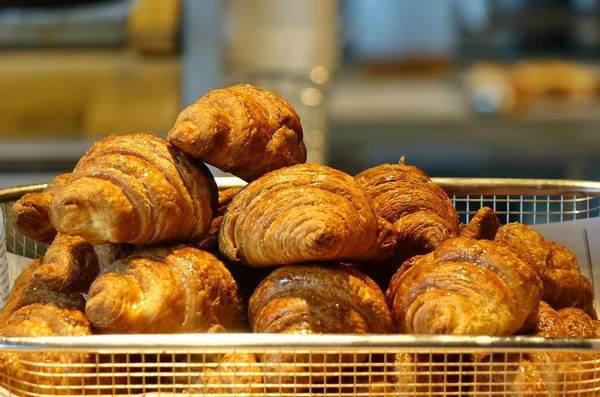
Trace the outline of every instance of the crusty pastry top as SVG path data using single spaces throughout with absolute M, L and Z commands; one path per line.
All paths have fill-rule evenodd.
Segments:
M 168 241 L 196 240 L 202 238 L 208 231 L 217 206 L 217 188 L 214 179 L 204 164 L 194 160 L 166 142 L 154 136 L 141 133 L 122 136 L 110 136 L 95 144 L 78 162 L 68 183 L 56 192 L 52 201 L 51 212 L 52 223 L 59 232 L 80 237 L 93 244 L 116 243 L 151 244 Z
M 397 331 L 403 333 L 472 335 L 511 335 L 520 329 L 539 304 L 542 285 L 536 274 L 526 262 L 509 248 L 488 240 L 478 240 L 462 238 L 454 238 L 444 242 L 432 253 L 409 260 L 401 267 L 391 281 L 387 294 Z
M 366 190 L 374 202 L 377 213 L 392 224 L 397 235 L 397 240 L 395 252 L 395 260 L 400 262 L 414 255 L 429 253 L 439 244 L 446 239 L 459 236 L 460 230 L 458 216 L 449 198 L 442 188 L 437 185 L 421 170 L 413 166 L 405 165 L 403 158 L 400 164 L 383 164 L 366 170 L 355 176 L 355 180 Z
M 510 247 L 519 253 L 535 270 L 542 281 L 544 290 L 543 300 L 556 309 L 577 305 L 581 297 L 583 285 L 577 259 L 568 249 L 556 243 L 546 241 L 542 235 L 534 229 L 521 223 L 511 223 L 501 227 L 498 232 L 495 241 Z
M 168 141 L 188 154 L 222 170 L 233 174 L 247 181 L 251 181 L 272 170 L 305 162 L 307 153 L 303 138 L 303 133 L 299 118 L 294 109 L 284 100 L 273 92 L 247 84 L 241 84 L 211 91 L 180 113 L 168 136 Z
M 369 260 L 390 255 L 395 241 L 391 225 L 376 214 L 371 200 L 360 186 L 347 174 L 323 165 L 300 164 L 271 172 L 249 184 L 235 196 L 229 205 L 223 219 L 219 237 L 220 251 L 232 260 L 240 260 L 251 266 L 263 267 L 312 261 L 347 260 Z

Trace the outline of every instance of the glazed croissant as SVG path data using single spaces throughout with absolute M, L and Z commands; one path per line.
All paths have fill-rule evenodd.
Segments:
M 428 253 L 434 249 L 443 241 L 459 235 L 460 229 L 458 215 L 446 193 L 437 185 L 421 170 L 413 166 L 404 165 L 404 158 L 399 164 L 383 164 L 366 170 L 355 176 L 355 180 L 365 189 L 374 202 L 377 214 L 391 223 L 397 236 L 394 260 L 399 263 L 413 256 Z
M 63 308 L 74 308 L 82 311 L 85 306 L 85 300 L 82 293 L 74 292 L 59 292 L 51 290 L 42 285 L 36 285 L 33 280 L 33 276 L 38 269 L 43 265 L 43 258 L 39 258 L 31 262 L 20 274 L 15 281 L 9 297 L 0 314 L 0 331 L 9 318 L 17 311 L 23 307 L 34 304 L 47 304 L 51 303 Z
M 553 396 L 569 394 L 585 396 L 593 395 L 594 380 L 597 370 L 594 365 L 594 354 L 582 352 L 557 351 L 538 351 L 521 354 L 512 354 L 496 353 L 482 361 L 476 361 L 474 382 L 478 385 L 476 391 L 482 393 L 493 392 L 497 394 L 505 393 L 514 396 L 548 395 Z M 578 308 L 567 308 L 556 311 L 542 300 L 534 316 L 535 326 L 534 335 L 544 337 L 599 337 L 600 321 L 593 320 Z
M 532 228 L 521 223 L 510 223 L 500 228 L 495 240 L 499 243 L 510 247 L 518 252 L 535 270 L 543 283 L 543 300 L 555 309 L 576 306 L 582 293 L 582 279 L 578 263 L 573 253 L 564 247 L 556 243 L 546 241 L 542 235 Z
M 41 265 L 32 275 L 32 283 L 41 288 L 59 292 L 69 291 L 87 293 L 91 284 L 98 275 L 100 270 L 126 254 L 131 248 L 124 245 L 109 244 L 95 246 L 78 237 L 59 234 L 48 248 Z
M 16 201 L 11 210 L 12 223 L 20 233 L 34 240 L 44 244 L 51 244 L 57 233 L 51 223 L 49 214 L 51 202 L 54 192 L 58 190 L 66 184 L 71 175 L 70 173 L 64 173 L 57 176 L 48 184 L 43 192 L 39 193 L 30 193 L 26 194 Z
M 211 91 L 180 113 L 173 127 L 168 134 L 168 141 L 188 154 L 205 162 L 248 181 L 253 180 L 270 171 L 284 167 L 305 162 L 307 154 L 303 138 L 303 131 L 297 114 L 287 102 L 272 92 L 247 84 L 241 84 Z
M 194 386 L 185 391 L 192 394 L 243 394 L 247 395 L 258 394 L 264 395 L 264 386 L 261 369 L 257 364 L 258 362 L 255 354 L 251 353 L 227 353 L 220 357 L 216 368 L 205 368 L 202 375 L 192 382 Z
M 219 235 L 219 246 L 222 253 L 233 260 L 240 260 L 253 267 L 265 267 L 311 261 L 350 260 L 368 260 L 389 256 L 394 244 L 394 235 L 388 222 L 378 217 L 371 200 L 350 175 L 323 165 L 301 164 L 270 172 L 248 185 L 235 196 L 226 210 Z
M 384 294 L 374 282 L 363 274 L 345 265 L 318 265 L 305 264 L 285 266 L 277 269 L 264 279 L 249 300 L 249 318 L 253 331 L 257 333 L 313 334 L 330 333 L 390 333 L 392 329 L 392 322 Z M 340 358 L 338 354 L 326 355 L 313 354 L 311 358 L 303 354 L 273 354 L 265 353 L 261 360 L 265 365 L 265 371 L 275 371 L 273 375 L 265 375 L 265 383 L 294 383 L 294 377 L 290 372 L 300 372 L 315 371 L 311 378 L 312 382 L 322 379 L 328 371 L 335 370 L 335 367 L 320 367 L 316 364 L 333 360 L 348 362 L 362 359 L 351 354 Z M 308 369 L 307 362 L 313 363 Z
M 91 356 L 81 353 L 64 353 L 50 350 L 25 353 L 19 353 L 7 351 L 0 353 L 0 378 L 4 378 L 3 386 L 10 390 L 28 395 L 65 395 L 84 394 L 85 379 L 91 380 L 96 378 L 87 378 L 82 375 L 92 372 L 93 366 L 83 366 L 83 364 L 92 364 Z M 8 317 L 1 330 L 1 335 L 7 337 L 77 336 L 91 335 L 91 327 L 84 314 L 80 310 L 60 307 L 53 303 L 35 303 L 21 308 Z
M 509 248 L 491 241 L 456 238 L 441 243 L 432 253 L 406 261 L 394 276 L 387 292 L 388 303 L 391 309 L 397 332 L 423 334 L 486 335 L 494 336 L 511 335 L 521 328 L 530 314 L 537 308 L 542 294 L 541 282 L 531 267 L 519 256 Z
M 221 326 L 228 330 L 234 327 L 241 314 L 241 306 L 237 286 L 230 273 L 220 261 L 211 254 L 189 246 L 179 246 L 170 248 L 157 247 L 137 252 L 110 265 L 93 283 L 90 289 L 85 311 L 91 323 L 99 330 L 105 333 L 190 333 L 205 332 L 213 326 Z
M 217 205 L 217 189 L 214 179 L 205 165 L 192 159 L 157 137 L 144 134 L 134 134 L 123 136 L 111 136 L 95 144 L 78 162 L 68 183 L 54 194 L 51 206 L 51 222 L 59 232 L 81 237 L 92 244 L 119 243 L 144 244 L 183 240 L 196 241 L 208 233 Z

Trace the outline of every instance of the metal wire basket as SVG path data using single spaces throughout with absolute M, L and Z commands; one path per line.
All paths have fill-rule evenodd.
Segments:
M 56 395 L 200 395 L 213 394 L 243 396 L 386 396 L 591 396 L 600 395 L 600 339 L 516 337 L 468 337 L 389 335 L 301 335 L 212 334 L 207 335 L 98 335 L 87 337 L 0 338 L 0 395 L 12 393 L 25 396 Z M 600 217 L 600 182 L 500 179 L 467 179 L 437 178 L 436 182 L 448 192 L 464 223 L 482 206 L 492 206 L 503 223 L 515 221 L 534 224 Z M 7 216 L 7 246 L 9 252 L 33 258 L 43 254 L 45 247 L 22 236 L 12 228 L 9 208 L 24 193 L 43 190 L 43 184 L 0 191 L 0 208 Z M 218 178 L 220 188 L 238 185 L 239 179 Z

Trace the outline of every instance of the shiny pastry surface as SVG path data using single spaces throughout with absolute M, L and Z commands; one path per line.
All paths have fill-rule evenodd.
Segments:
M 224 264 L 211 254 L 189 246 L 149 248 L 135 253 L 128 257 L 115 262 L 104 270 L 91 286 L 85 311 L 90 321 L 96 328 L 105 333 L 184 333 L 205 332 L 213 326 L 219 325 L 228 330 L 234 327 L 241 316 L 241 304 L 236 283 Z
M 36 285 L 33 279 L 33 275 L 43 264 L 43 258 L 39 258 L 31 262 L 16 279 L 9 297 L 0 314 L 0 329 L 14 313 L 23 307 L 33 304 L 41 303 L 42 304 L 51 303 L 63 308 L 74 308 L 82 311 L 86 303 L 82 292 L 60 292 L 52 290 L 42 285 Z
M 11 210 L 12 222 L 19 232 L 28 237 L 43 244 L 51 244 L 57 233 L 51 223 L 49 214 L 52 199 L 54 192 L 66 184 L 71 175 L 70 173 L 64 173 L 57 176 L 49 183 L 42 193 L 28 193 L 15 202 Z
M 311 261 L 354 260 L 369 260 L 389 256 L 394 246 L 394 235 L 390 224 L 376 214 L 371 200 L 360 186 L 347 174 L 323 165 L 302 164 L 274 171 L 265 175 L 248 185 L 235 196 L 229 205 L 223 219 L 219 236 L 219 246 L 222 253 L 233 260 L 240 260 L 252 267 L 265 267 Z
M 95 144 L 78 162 L 68 183 L 54 194 L 51 206 L 51 222 L 59 232 L 80 237 L 93 244 L 116 243 L 151 244 L 168 241 L 177 241 L 199 239 L 208 233 L 217 205 L 217 186 L 206 165 L 191 158 L 157 137 L 141 133 L 122 136 L 110 136 Z
M 437 185 L 421 170 L 416 167 L 407 165 L 402 161 L 398 164 L 383 164 L 366 170 L 355 176 L 355 180 L 366 190 L 375 203 L 376 213 L 391 223 L 397 236 L 395 251 L 395 259 L 400 262 L 413 256 L 430 252 L 443 241 L 449 238 L 458 236 L 460 231 L 458 215 L 446 193 Z
M 578 263 L 573 253 L 564 247 L 556 243 L 546 241 L 541 234 L 529 226 L 519 223 L 511 223 L 500 227 L 495 240 L 499 243 L 510 247 L 518 252 L 535 270 L 542 281 L 544 286 L 543 300 L 556 309 L 573 306 L 577 304 L 582 293 L 582 281 Z
M 454 238 L 446 241 L 431 253 L 406 262 L 394 276 L 387 292 L 387 297 L 395 323 L 397 332 L 423 334 L 484 335 L 511 335 L 522 327 L 526 319 L 538 306 L 542 292 L 541 282 L 531 267 L 519 256 L 509 248 L 488 240 L 477 240 L 462 238 Z
M 190 155 L 247 181 L 253 180 L 270 171 L 306 161 L 306 150 L 301 123 L 294 109 L 284 100 L 273 92 L 247 84 L 241 84 L 211 91 L 180 113 L 173 127 L 168 134 L 168 141 Z

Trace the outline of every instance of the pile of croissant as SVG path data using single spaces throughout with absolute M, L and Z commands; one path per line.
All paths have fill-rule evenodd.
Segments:
M 32 262 L 17 279 L 10 298 L 0 316 L 0 334 L 7 337 L 64 335 L 240 332 L 304 334 L 340 333 L 373 334 L 395 333 L 500 336 L 517 334 L 591 337 L 600 336 L 590 281 L 581 275 L 574 255 L 565 248 L 546 239 L 527 225 L 516 223 L 501 226 L 491 208 L 481 208 L 467 225 L 462 224 L 447 194 L 419 169 L 404 163 L 379 165 L 353 176 L 323 165 L 307 164 L 301 123 L 292 106 L 272 92 L 249 85 L 239 85 L 211 91 L 180 113 L 166 140 L 142 133 L 109 137 L 93 145 L 69 174 L 57 176 L 42 193 L 27 194 L 15 203 L 10 217 L 22 234 L 50 246 L 43 257 Z M 32 353 L 4 353 L 0 359 L 0 372 L 5 385 L 19 391 L 63 394 L 98 378 L 66 375 L 88 371 L 103 355 Z M 220 370 L 207 371 L 195 382 L 217 393 L 229 390 L 233 372 L 246 365 L 254 375 L 241 378 L 251 393 L 257 383 L 285 384 L 302 383 L 301 372 L 317 371 L 324 385 L 333 367 L 325 365 L 328 356 L 226 354 L 215 359 Z M 553 376 L 569 377 L 569 366 L 582 358 L 529 353 L 514 360 L 514 379 L 498 379 L 488 374 L 483 382 L 493 389 L 496 383 L 523 395 L 532 389 L 557 392 Z M 416 392 L 420 375 L 403 376 L 421 357 L 397 353 L 389 363 L 397 372 L 396 391 Z M 206 163 L 248 181 L 244 188 L 219 191 Z M 496 356 L 473 355 L 472 366 L 496 361 Z M 365 356 L 350 354 L 341 359 L 348 362 L 365 360 Z M 560 371 L 539 370 L 554 362 L 561 362 Z

